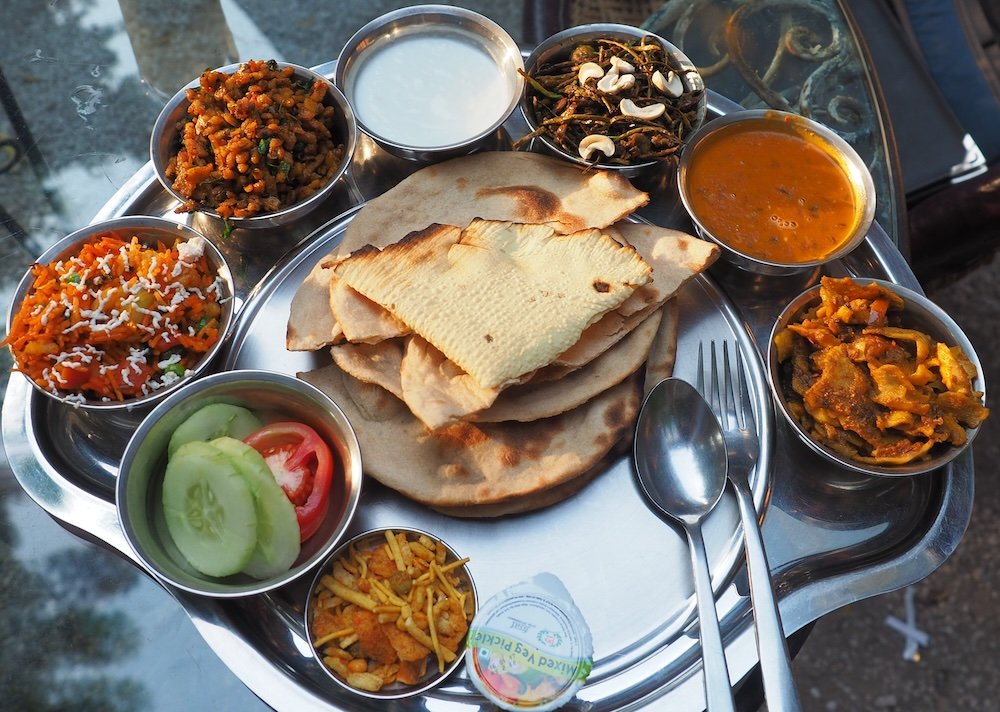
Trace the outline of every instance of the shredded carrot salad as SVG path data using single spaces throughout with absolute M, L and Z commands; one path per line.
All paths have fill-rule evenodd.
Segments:
M 219 340 L 222 295 L 222 280 L 212 273 L 198 238 L 170 247 L 158 244 L 156 248 L 144 246 L 135 235 L 124 241 L 114 232 L 103 232 L 84 245 L 77 256 L 47 264 L 36 263 L 32 268 L 34 282 L 12 321 L 10 332 L 1 344 L 10 346 L 16 367 L 44 389 L 73 403 L 94 400 L 107 402 L 146 395 L 173 384 L 191 373 L 199 359 Z

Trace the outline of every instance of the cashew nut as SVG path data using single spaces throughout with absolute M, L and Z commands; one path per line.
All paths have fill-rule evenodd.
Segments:
M 612 139 L 607 136 L 598 134 L 593 134 L 585 137 L 581 140 L 578 149 L 581 156 L 584 160 L 589 160 L 594 151 L 600 151 L 608 157 L 614 156 L 615 150 L 615 145 Z
M 593 62 L 587 62 L 580 66 L 578 73 L 578 81 L 581 86 L 585 84 L 589 79 L 594 78 L 599 79 L 604 76 L 605 72 L 601 66 Z
M 613 69 L 617 70 L 619 74 L 629 74 L 634 72 L 635 68 L 632 64 L 616 56 L 612 56 L 610 60 Z
M 639 107 L 630 99 L 624 99 L 620 102 L 619 107 L 621 114 L 627 116 L 644 120 L 652 120 L 661 116 L 666 111 L 666 106 L 661 103 L 656 103 L 643 107 Z
M 631 74 L 620 75 L 614 65 L 597 84 L 597 88 L 603 92 L 613 94 L 629 88 L 633 86 L 635 82 L 635 76 Z
M 682 94 L 684 89 L 682 81 L 678 75 L 672 71 L 668 72 L 666 79 L 659 70 L 656 70 L 651 78 L 652 84 L 661 92 L 666 95 L 674 98 L 678 97 Z

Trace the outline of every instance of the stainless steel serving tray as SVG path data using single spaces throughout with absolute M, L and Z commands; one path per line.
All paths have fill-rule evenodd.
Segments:
M 697 345 L 702 338 L 735 338 L 746 357 L 764 448 L 753 491 L 759 506 L 767 505 L 764 532 L 787 634 L 842 606 L 916 582 L 928 575 L 954 551 L 971 516 L 973 469 L 971 453 L 931 476 L 900 480 L 858 479 L 822 462 L 774 419 L 755 342 L 765 337 L 782 303 L 804 286 L 801 280 L 755 278 L 719 266 L 683 289 L 676 375 L 693 380 Z M 471 569 L 484 600 L 501 588 L 545 569 L 563 579 L 595 631 L 596 664 L 589 682 L 568 709 L 627 710 L 669 701 L 673 710 L 701 710 L 703 703 L 691 581 L 681 534 L 654 516 L 639 497 L 629 459 L 623 456 L 602 476 L 570 500 L 537 513 L 496 520 L 458 520 L 435 514 L 368 480 L 353 530 L 408 523 L 436 533 L 472 559 Z M 148 164 L 110 200 L 94 220 L 128 214 L 164 215 L 194 225 L 222 248 L 234 269 L 241 307 L 238 326 L 218 368 L 256 367 L 292 373 L 322 364 L 324 355 L 291 354 L 282 347 L 288 302 L 309 268 L 336 243 L 361 202 L 382 192 L 417 167 L 362 142 L 348 178 L 318 212 L 294 227 L 267 235 L 237 231 L 223 241 L 218 225 L 203 218 L 173 215 L 174 201 L 159 187 Z M 3 437 L 11 467 L 24 490 L 49 513 L 83 535 L 132 558 L 115 516 L 112 491 L 119 456 L 141 412 L 93 423 L 83 412 L 56 407 L 35 395 L 25 378 L 13 373 L 3 405 Z M 262 699 L 277 710 L 368 710 L 364 702 L 334 689 L 312 660 L 302 628 L 303 583 L 243 601 L 218 601 L 171 590 L 213 651 Z M 754 668 L 757 660 L 735 505 L 727 496 L 707 531 L 730 670 L 735 682 Z M 829 273 L 878 276 L 918 289 L 912 274 L 881 228 L 875 224 L 864 245 L 848 259 L 829 267 Z M 481 709 L 483 704 L 461 672 L 426 697 L 399 704 L 401 710 Z M 668 181 L 649 188 L 655 197 L 643 215 L 655 223 L 689 228 Z M 739 107 L 712 93 L 709 113 L 719 115 Z

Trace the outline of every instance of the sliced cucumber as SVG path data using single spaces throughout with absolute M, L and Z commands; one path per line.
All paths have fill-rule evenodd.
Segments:
M 203 407 L 195 412 L 179 425 L 173 433 L 168 445 L 168 457 L 172 458 L 180 446 L 190 441 L 208 441 L 225 435 L 241 440 L 262 427 L 263 423 L 249 409 L 226 403 L 215 403 Z
M 238 573 L 247 565 L 257 545 L 257 517 L 253 493 L 246 479 L 220 450 L 204 442 L 194 441 L 180 446 L 167 464 L 162 487 L 162 499 L 167 529 L 181 553 L 195 569 L 207 575 L 221 577 Z
M 209 441 L 211 445 L 217 448 L 225 455 L 247 481 L 255 498 L 258 525 L 257 532 L 257 545 L 243 572 L 258 579 L 266 579 L 289 570 L 298 557 L 300 550 L 300 531 L 294 507 L 274 478 L 262 455 L 252 447 L 235 438 L 222 437 Z

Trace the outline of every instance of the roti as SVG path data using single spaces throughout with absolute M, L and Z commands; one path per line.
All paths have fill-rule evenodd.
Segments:
M 589 471 L 631 431 L 640 405 L 641 383 L 635 376 L 595 397 L 582 406 L 552 418 L 523 423 L 476 424 L 461 422 L 432 433 L 397 398 L 378 386 L 358 381 L 333 364 L 297 375 L 327 393 L 342 408 L 353 426 L 360 443 L 366 474 L 414 500 L 435 507 L 458 507 L 493 504 L 536 494 L 573 480 Z
M 476 218 L 547 226 L 559 233 L 570 233 L 589 228 L 603 228 L 620 220 L 648 202 L 648 194 L 633 187 L 627 179 L 614 172 L 582 169 L 553 157 L 527 152 L 500 151 L 479 153 L 457 158 L 421 169 L 366 205 L 348 226 L 344 239 L 332 254 L 342 258 L 368 244 L 380 248 L 398 241 L 410 233 L 434 224 L 467 226 Z
M 289 316 L 286 329 L 286 348 L 290 351 L 314 351 L 334 343 L 342 337 L 342 332 L 330 308 L 329 285 L 333 272 L 332 266 L 326 266 L 322 260 L 315 265 L 296 292 L 291 302 Z

